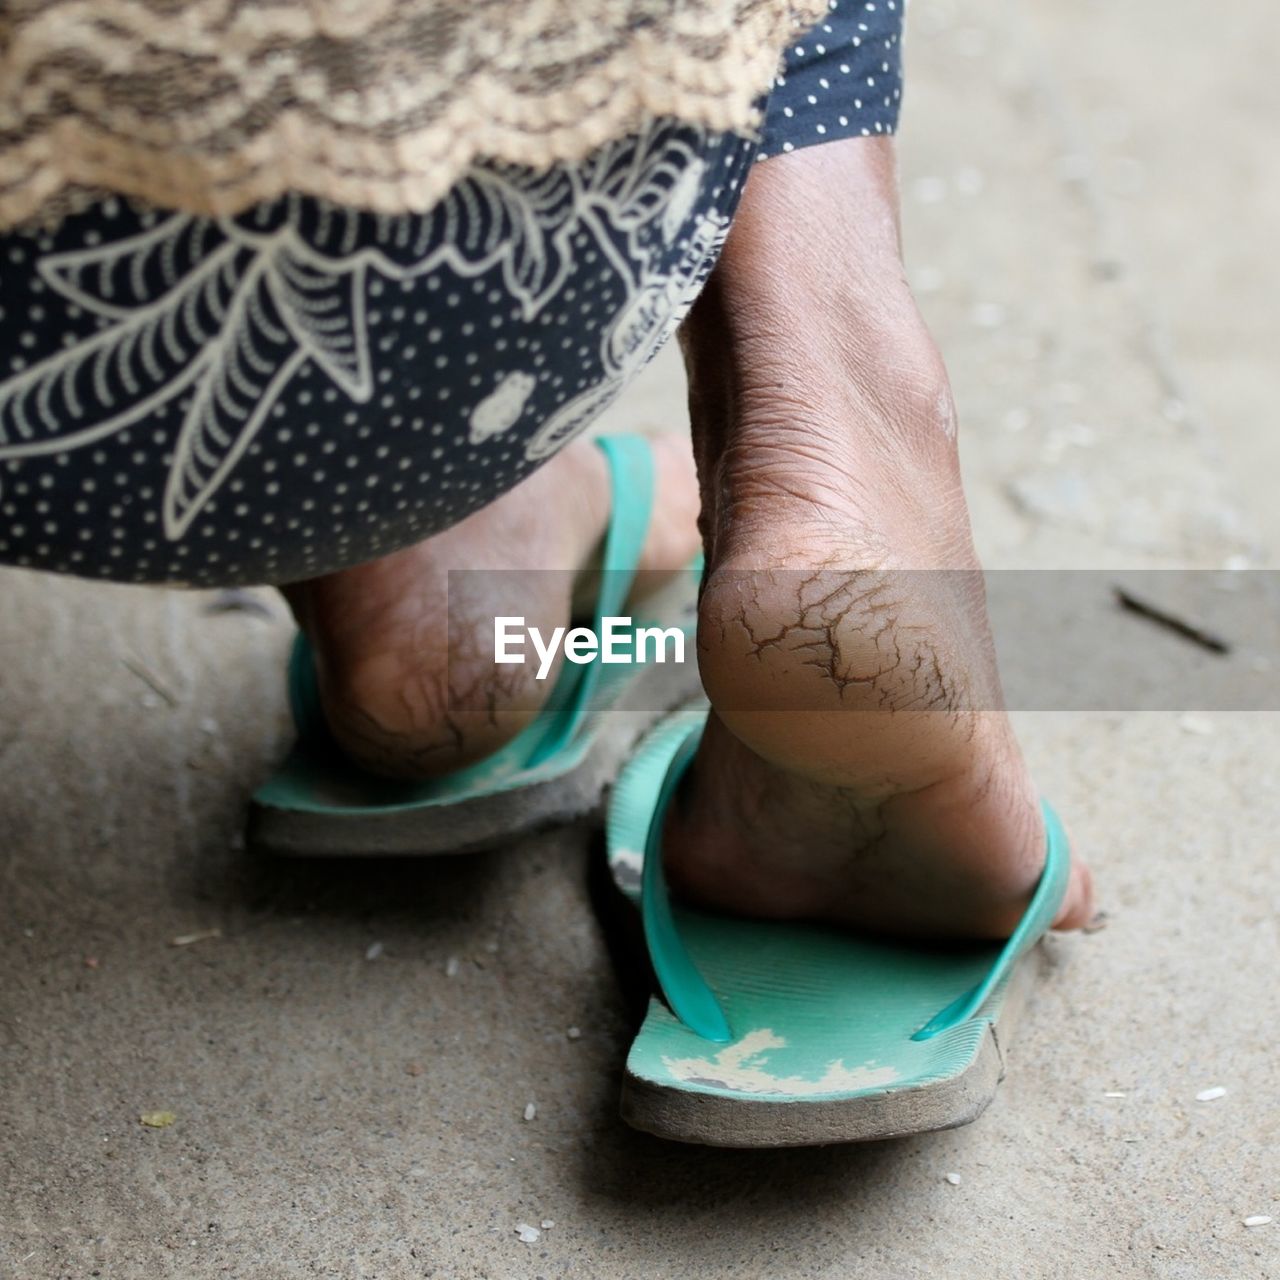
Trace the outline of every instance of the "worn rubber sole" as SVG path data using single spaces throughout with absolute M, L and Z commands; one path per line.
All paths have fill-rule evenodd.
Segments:
M 318 760 L 296 747 L 267 786 L 260 789 L 251 802 L 246 836 L 252 848 L 269 854 L 295 857 L 436 856 L 487 849 L 592 812 L 638 739 L 675 706 L 692 696 L 699 688 L 696 660 L 681 664 L 649 665 L 639 670 L 616 699 L 589 719 L 575 749 L 510 786 L 479 792 L 473 796 L 424 802 L 414 787 L 368 777 L 340 760 Z
M 668 1087 L 627 1068 L 622 1083 L 620 1114 L 628 1125 L 667 1140 L 730 1148 L 771 1148 L 825 1145 L 882 1140 L 963 1126 L 976 1120 L 990 1105 L 1005 1074 L 1008 1046 L 1045 959 L 1041 947 L 1036 947 L 1024 957 L 1005 988 L 998 1022 L 988 1022 L 962 1067 L 941 1079 L 844 1097 L 780 1100 L 748 1095 L 733 1096 Z
M 813 922 L 751 919 L 698 910 L 670 898 L 663 873 L 662 836 L 666 812 L 695 754 L 708 708 L 699 702 L 672 715 L 646 737 L 619 776 L 609 807 L 606 847 L 609 872 L 617 891 L 636 909 L 630 924 L 610 927 L 610 938 L 621 944 L 638 928 L 652 993 L 627 1059 L 620 1108 L 627 1123 L 666 1139 L 728 1147 L 798 1146 L 874 1140 L 964 1125 L 986 1110 L 1004 1073 L 1006 1047 L 1044 953 L 1040 942 L 1054 919 L 1069 881 L 1070 854 L 1059 818 L 1045 802 L 1045 866 L 1021 920 L 1004 943 L 897 940 Z

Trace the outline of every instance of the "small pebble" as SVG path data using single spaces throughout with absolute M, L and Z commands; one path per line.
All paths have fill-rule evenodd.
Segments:
M 1050 433 L 1051 440 L 1060 451 L 1068 447 L 1089 448 L 1096 444 L 1098 437 L 1097 429 L 1085 423 L 1075 422 L 1067 425 Z
M 83 964 L 85 968 L 93 970 L 98 969 L 100 963 L 98 957 L 94 956 L 86 956 L 83 960 Z
M 531 1101 L 525 1105 L 523 1112 L 523 1119 L 527 1122 L 534 1120 L 537 1113 L 537 1108 L 535 1102 Z
M 570 1026 L 566 1031 L 566 1035 L 569 1040 L 578 1040 L 581 1036 L 581 1030 L 576 1026 Z
M 554 1220 L 548 1219 L 542 1219 L 540 1225 L 543 1230 L 551 1230 L 555 1225 Z
M 204 734 L 212 736 L 217 734 L 220 729 L 216 720 L 210 717 L 204 717 L 199 722 L 199 728 Z
M 973 322 L 980 327 L 991 329 L 997 328 L 1005 324 L 1006 312 L 1004 307 L 998 303 L 986 302 L 977 304 L 972 308 L 971 315 Z
M 947 1172 L 944 1176 L 946 1182 L 952 1186 L 956 1186 L 960 1185 L 962 1180 L 960 1174 L 953 1172 Z
M 457 956 L 450 956 L 447 961 L 445 967 L 445 976 L 451 978 L 456 976 L 459 970 L 460 964 Z
M 515 1230 L 520 1240 L 525 1243 L 534 1243 L 539 1240 L 541 1233 L 540 1228 L 525 1224 L 518 1224 Z
M 936 293 L 945 286 L 945 277 L 942 272 L 932 267 L 924 266 L 916 269 L 912 278 L 915 293 Z
M 419 1077 L 424 1074 L 425 1068 L 421 1063 L 415 1062 L 409 1062 L 404 1069 L 406 1074 L 412 1077 Z
M 140 1124 L 153 1128 L 167 1128 L 175 1123 L 176 1117 L 172 1111 L 153 1111 L 141 1113 L 139 1117 Z
M 1219 1086 L 1215 1086 L 1199 1091 L 1195 1096 L 1197 1102 L 1207 1102 L 1216 1100 L 1226 1096 L 1227 1092 L 1226 1088 Z
M 1247 1227 L 1255 1227 L 1270 1224 L 1273 1220 L 1270 1215 L 1253 1215 L 1243 1219 L 1243 1225 Z
M 203 612 L 207 614 L 218 614 L 234 612 L 247 612 L 269 619 L 275 618 L 275 612 L 251 592 L 242 588 L 231 588 L 219 592 L 216 597 L 205 606 Z
M 169 939 L 168 945 L 172 947 L 184 947 L 200 942 L 222 937 L 220 928 L 215 927 L 187 934 L 177 935 Z
M 922 204 L 938 204 L 947 198 L 947 183 L 945 179 L 934 176 L 927 176 L 916 179 L 913 185 L 913 193 L 916 200 Z
M 366 961 L 375 961 L 382 957 L 384 953 L 384 947 L 381 941 L 376 941 L 367 948 L 365 955 Z
M 1184 714 L 1178 719 L 1179 726 L 1184 732 L 1200 736 L 1210 736 L 1213 732 L 1213 723 L 1204 717 L 1191 714 Z
M 1125 1092 L 1119 1091 L 1106 1091 L 1103 1096 L 1107 1098 L 1124 1098 L 1127 1096 Z

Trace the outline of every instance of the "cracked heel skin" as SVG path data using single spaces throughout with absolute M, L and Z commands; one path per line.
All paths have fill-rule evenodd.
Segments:
M 310 647 L 300 633 L 295 639 L 288 670 L 289 699 L 299 737 L 281 767 L 253 794 L 247 839 L 255 849 L 286 856 L 414 856 L 469 852 L 504 844 L 539 829 L 573 819 L 595 808 L 635 741 L 656 720 L 698 689 L 697 663 L 565 663 L 546 704 L 531 723 L 499 751 L 469 767 L 425 782 L 400 782 L 361 771 L 336 745 L 324 720 Z M 603 546 L 599 590 L 589 624 L 600 635 L 603 618 L 621 615 L 635 576 L 653 508 L 655 471 L 650 444 L 643 436 L 613 435 L 596 440 L 608 463 L 611 491 L 610 519 Z M 636 626 L 678 627 L 691 654 L 700 560 L 647 602 Z

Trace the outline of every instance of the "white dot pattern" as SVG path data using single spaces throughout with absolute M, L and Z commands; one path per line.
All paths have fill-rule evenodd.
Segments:
M 828 0 L 828 14 L 787 52 L 783 69 L 770 96 L 757 161 L 847 137 L 889 135 L 896 131 L 902 95 L 901 43 L 905 0 Z
M 0 562 L 119 580 L 218 584 L 291 581 L 377 557 L 448 527 L 509 489 L 591 420 L 670 334 L 714 264 L 750 162 L 840 138 L 893 133 L 901 99 L 902 0 L 829 0 L 829 14 L 792 48 L 768 100 L 761 144 L 657 120 L 643 135 L 606 145 L 573 170 L 479 169 L 426 216 L 369 215 L 292 195 L 255 208 L 228 224 L 158 211 L 110 196 L 50 229 L 0 236 Z M 569 191 L 591 190 L 593 217 L 583 217 L 574 197 L 557 202 L 557 181 Z M 485 216 L 502 234 L 486 241 Z
M 447 527 L 512 487 L 592 419 L 669 335 L 715 262 L 755 148 L 752 140 L 658 121 L 640 137 L 609 144 L 570 171 L 479 170 L 455 205 L 412 217 L 377 216 L 293 195 L 252 209 L 229 225 L 108 199 L 67 218 L 55 231 L 0 236 L 0 562 L 125 581 L 177 581 L 200 585 L 292 581 L 383 555 Z

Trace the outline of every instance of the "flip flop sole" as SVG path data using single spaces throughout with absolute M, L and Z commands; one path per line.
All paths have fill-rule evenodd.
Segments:
M 1004 1073 L 1006 1046 L 1044 952 L 1040 942 L 1054 919 L 1069 881 L 1070 853 L 1060 819 L 1045 802 L 1045 866 L 1020 922 L 1003 943 L 939 943 L 892 940 L 813 923 L 745 919 L 691 909 L 671 900 L 665 884 L 661 840 L 666 810 L 696 752 L 707 708 L 700 703 L 679 711 L 648 735 L 620 775 L 611 797 L 606 844 L 608 868 L 616 890 L 638 910 L 633 921 L 609 932 L 620 945 L 639 925 L 652 997 L 626 1063 L 621 1111 L 628 1123 L 663 1138 L 728 1147 L 796 1146 L 872 1140 L 953 1127 L 973 1121 L 989 1104 Z
M 857 1076 L 859 1068 L 870 1080 L 900 1069 L 887 1062 L 882 1047 L 857 1064 L 858 1050 L 836 1045 L 828 1035 L 829 1052 L 846 1054 L 821 1063 L 808 1077 L 787 1077 L 786 1047 L 765 1048 L 737 1063 L 734 1048 L 787 1041 L 786 1033 L 770 1028 L 755 1028 L 728 1049 L 729 1063 L 726 1070 L 723 1048 L 694 1038 L 686 1058 L 666 1043 L 672 1039 L 671 1014 L 655 1000 L 629 1058 L 622 1085 L 620 1115 L 632 1127 L 668 1140 L 731 1148 L 774 1148 L 874 1141 L 963 1126 L 977 1119 L 991 1103 L 1005 1074 L 1007 1046 L 1043 963 L 1043 952 L 1037 947 L 1022 957 L 999 998 L 998 1020 L 985 1020 L 979 1029 L 942 1046 L 930 1041 L 928 1057 L 889 1083 L 841 1092 L 795 1094 L 795 1088 L 812 1089 L 826 1075 Z M 776 1072 L 777 1093 L 769 1094 L 771 1072 Z M 675 1080 L 664 1056 L 684 1079 Z
M 589 718 L 578 743 L 544 767 L 514 776 L 502 788 L 478 790 L 474 795 L 442 794 L 438 800 L 424 799 L 421 789 L 357 775 L 346 762 L 314 758 L 296 749 L 251 801 L 247 837 L 253 848 L 279 856 L 314 857 L 447 855 L 491 847 L 591 812 L 636 741 L 675 706 L 689 698 L 699 687 L 696 662 L 642 666 L 613 701 Z

